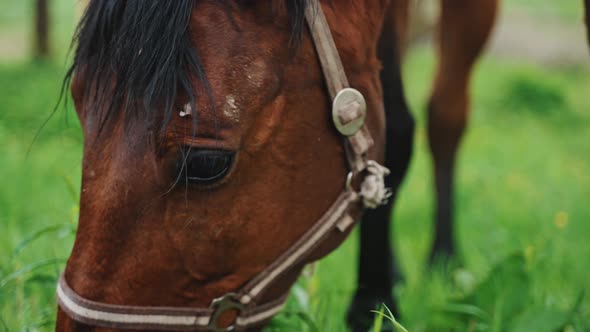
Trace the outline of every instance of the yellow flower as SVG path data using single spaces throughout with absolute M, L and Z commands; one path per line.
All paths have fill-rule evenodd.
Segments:
M 569 221 L 569 215 L 568 213 L 564 211 L 557 212 L 554 218 L 554 223 L 557 228 L 562 230 L 563 229 L 568 225 Z
M 535 252 L 535 249 L 533 245 L 528 245 L 524 250 L 524 255 L 527 260 L 528 261 L 530 261 L 532 259 Z

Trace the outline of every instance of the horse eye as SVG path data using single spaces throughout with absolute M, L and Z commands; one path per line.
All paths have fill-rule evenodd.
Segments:
M 180 172 L 181 179 L 191 183 L 204 184 L 211 184 L 224 178 L 229 172 L 233 163 L 235 153 L 230 151 L 198 149 L 192 148 L 184 148 L 176 169 Z

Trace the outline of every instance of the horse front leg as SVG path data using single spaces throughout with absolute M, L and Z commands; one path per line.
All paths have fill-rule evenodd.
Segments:
M 386 117 L 386 145 L 385 166 L 391 170 L 391 174 L 385 179 L 387 187 L 392 188 L 393 194 L 388 203 L 374 210 L 367 211 L 362 218 L 360 226 L 360 244 L 358 278 L 358 287 L 348 313 L 348 324 L 354 332 L 368 330 L 372 324 L 374 315 L 371 311 L 378 308 L 383 302 L 395 315 L 399 312 L 392 295 L 393 286 L 401 275 L 395 262 L 390 239 L 391 214 L 399 187 L 407 171 L 412 152 L 414 132 L 414 121 L 408 109 L 404 94 L 400 66 L 400 53 L 398 41 L 400 34 L 398 20 L 400 16 L 399 11 L 391 11 L 384 25 L 379 48 L 379 56 L 383 66 L 381 74 L 381 79 Z M 401 5 L 398 0 L 395 5 Z
M 435 188 L 436 192 L 435 239 L 431 255 L 431 261 L 437 256 L 453 256 L 455 252 L 455 242 L 453 228 L 454 190 L 454 173 L 458 147 L 466 126 L 469 110 L 469 83 L 474 64 L 481 53 L 495 21 L 498 0 L 442 0 L 439 39 L 439 61 L 433 90 L 428 111 L 428 138 L 433 160 Z

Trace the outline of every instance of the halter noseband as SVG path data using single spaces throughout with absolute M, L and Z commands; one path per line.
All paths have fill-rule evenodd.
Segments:
M 350 87 L 327 21 L 318 0 L 312 0 L 306 10 L 306 19 L 310 29 L 330 95 L 333 101 L 332 118 L 336 129 L 342 134 L 350 172 L 343 192 L 317 222 L 283 254 L 235 293 L 229 293 L 212 301 L 210 308 L 156 307 L 145 307 L 107 304 L 86 299 L 78 295 L 70 288 L 62 273 L 57 288 L 57 297 L 60 308 L 73 320 L 93 326 L 121 329 L 195 331 L 210 331 L 215 332 L 240 330 L 265 322 L 281 310 L 286 300 L 288 293 L 272 301 L 261 304 L 257 303 L 264 291 L 285 272 L 308 257 L 318 245 L 334 232 L 345 232 L 356 222 L 352 215 L 358 209 L 361 201 L 366 208 L 374 208 L 382 204 L 390 195 L 384 184 L 384 176 L 389 175 L 389 170 L 372 160 L 367 160 L 367 152 L 373 146 L 374 142 L 365 124 L 366 104 L 364 97 L 360 92 Z M 230 311 L 237 312 L 237 317 L 230 326 L 220 327 L 218 321 L 221 315 Z M 352 178 L 358 175 L 364 176 L 358 193 L 352 186 Z

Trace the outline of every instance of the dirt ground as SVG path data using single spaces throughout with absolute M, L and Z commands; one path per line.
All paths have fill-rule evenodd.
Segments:
M 0 31 L 0 62 L 7 60 L 14 60 L 26 58 L 29 51 L 29 44 L 25 42 L 28 38 L 25 32 L 19 33 L 5 33 L 4 31 Z
M 556 19 L 546 19 L 533 18 L 525 12 L 514 11 L 501 15 L 488 49 L 491 54 L 504 58 L 509 58 L 521 60 L 529 60 L 542 65 L 555 66 L 585 63 L 590 63 L 590 55 L 586 39 L 585 27 L 583 21 L 566 23 Z
M 567 22 L 557 17 L 543 17 L 535 16 L 525 10 L 512 8 L 508 10 L 501 10 L 492 36 L 487 45 L 487 54 L 504 59 L 526 61 L 545 66 L 565 66 L 581 64 L 590 64 L 590 54 L 587 42 L 585 26 L 580 13 L 580 21 Z M 429 8 L 421 8 L 421 13 L 414 13 L 412 20 L 410 38 L 412 45 L 432 45 L 436 26 L 437 8 Z

